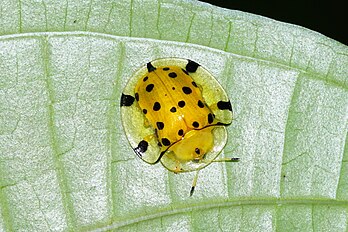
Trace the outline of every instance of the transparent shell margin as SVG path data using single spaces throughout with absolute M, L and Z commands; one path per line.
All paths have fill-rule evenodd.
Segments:
M 121 107 L 121 120 L 127 138 L 133 149 L 138 146 L 139 142 L 150 135 L 154 135 L 154 130 L 151 126 L 145 127 L 145 121 L 146 119 L 136 101 L 134 101 L 133 105 Z M 200 65 L 196 72 L 192 73 L 189 73 L 193 79 L 201 88 L 203 97 L 209 107 L 220 100 L 225 101 L 230 101 L 226 93 L 222 87 L 212 74 Z M 205 162 L 197 163 L 191 161 L 182 165 L 183 171 L 192 171 L 201 169 L 210 164 L 218 155 L 222 150 L 226 143 L 227 139 L 227 132 L 225 126 L 218 126 L 213 131 L 214 137 L 214 146 L 211 152 L 207 153 Z M 136 71 L 128 81 L 124 88 L 123 93 L 134 97 L 134 90 L 136 85 L 140 78 L 144 77 L 148 72 L 145 62 L 141 68 Z M 149 62 L 155 67 L 166 66 L 178 66 L 185 69 L 189 59 L 175 58 L 161 58 Z M 146 157 L 142 157 L 142 160 L 151 164 L 155 162 L 160 155 L 160 147 L 156 144 L 159 142 L 155 138 L 149 141 L 148 149 L 146 152 Z M 227 125 L 232 122 L 232 112 L 226 116 L 223 110 L 215 112 L 217 118 Z M 173 171 L 172 163 L 171 159 L 162 157 L 161 162 L 168 170 Z M 220 142 L 216 145 L 215 143 Z

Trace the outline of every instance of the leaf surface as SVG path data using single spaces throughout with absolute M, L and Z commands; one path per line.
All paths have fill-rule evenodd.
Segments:
M 348 231 L 348 141 L 347 137 L 348 99 L 348 50 L 346 46 L 308 29 L 237 11 L 227 10 L 198 2 L 185 0 L 113 1 L 8 1 L 0 2 L 0 231 L 73 231 L 77 230 L 164 231 Z M 129 145 L 121 125 L 119 102 L 123 87 L 135 71 L 147 62 L 160 57 L 176 57 L 192 59 L 208 69 L 226 89 L 233 105 L 235 120 L 228 128 L 229 140 L 221 156 L 241 158 L 240 163 L 214 163 L 201 171 L 194 196 L 189 198 L 189 191 L 194 173 L 174 175 L 159 165 L 148 165 L 137 158 Z

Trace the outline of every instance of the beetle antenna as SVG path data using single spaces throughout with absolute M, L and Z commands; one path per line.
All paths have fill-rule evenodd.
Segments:
M 199 170 L 198 169 L 193 180 L 192 186 L 190 192 L 190 197 L 193 195 L 195 187 L 197 182 Z
M 233 158 L 223 158 L 214 160 L 211 162 L 239 162 L 240 159 L 235 157 L 231 157 Z

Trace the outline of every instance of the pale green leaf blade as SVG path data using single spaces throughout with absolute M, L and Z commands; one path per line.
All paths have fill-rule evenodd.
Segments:
M 346 231 L 348 226 L 348 155 L 347 136 L 348 94 L 347 88 L 348 50 L 346 46 L 307 29 L 236 11 L 230 11 L 193 1 L 76 1 L 72 2 L 46 1 L 8 1 L 0 3 L 0 143 L 0 231 L 49 231 L 87 230 L 198 231 Z M 229 129 L 229 141 L 222 155 L 240 157 L 242 162 L 229 164 L 215 163 L 201 171 L 195 196 L 187 197 L 194 173 L 176 175 L 169 173 L 160 165 L 151 166 L 136 158 L 127 141 L 120 123 L 119 98 L 125 83 L 138 67 L 154 58 L 175 56 L 193 59 L 211 71 L 225 88 L 232 101 L 236 119 Z

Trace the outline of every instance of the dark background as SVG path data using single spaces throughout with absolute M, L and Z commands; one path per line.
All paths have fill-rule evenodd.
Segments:
M 348 45 L 348 6 L 344 5 L 345 1 L 327 0 L 325 1 L 321 0 L 311 1 L 307 0 L 299 1 L 271 1 L 271 2 L 259 0 L 260 1 L 232 0 L 201 0 L 202 2 L 206 2 L 220 7 L 238 10 L 263 16 L 284 22 L 299 25 L 318 32 L 325 35 L 346 45 Z

